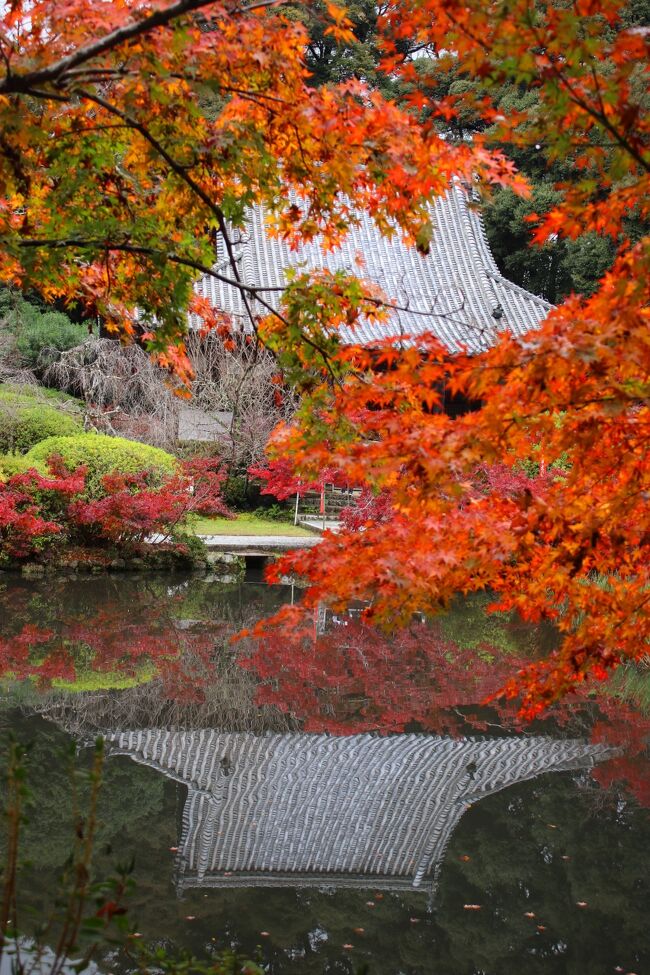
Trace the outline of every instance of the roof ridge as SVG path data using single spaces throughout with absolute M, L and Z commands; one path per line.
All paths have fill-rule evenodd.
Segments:
M 548 310 L 552 310 L 557 306 L 540 296 L 535 294 L 515 283 L 505 276 L 497 269 L 496 273 L 486 269 L 487 275 L 505 287 L 525 297 L 538 303 Z

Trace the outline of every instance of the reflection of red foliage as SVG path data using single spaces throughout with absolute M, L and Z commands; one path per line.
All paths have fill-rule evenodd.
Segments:
M 623 754 L 594 769 L 594 777 L 605 789 L 620 783 L 625 784 L 639 802 L 646 807 L 650 807 L 650 777 L 648 773 L 647 745 L 650 740 L 650 717 L 633 710 L 628 704 L 613 696 L 604 696 L 598 707 L 604 719 L 594 724 L 591 733 L 592 740 L 621 746 Z
M 503 684 L 505 675 L 526 662 L 485 644 L 480 650 L 463 648 L 443 636 L 437 625 L 414 624 L 393 638 L 345 615 L 323 635 L 316 635 L 314 618 L 299 607 L 285 607 L 280 628 L 240 645 L 238 664 L 260 680 L 255 702 L 291 714 L 306 731 L 345 734 L 373 731 L 384 733 L 418 730 L 441 734 L 484 732 L 499 727 L 522 728 L 517 700 L 492 702 L 489 709 L 481 704 Z M 53 612 L 38 625 L 23 622 L 34 614 L 27 589 L 12 596 L 12 621 L 4 614 L 0 646 L 0 674 L 22 679 L 33 678 L 45 686 L 57 679 L 72 682 L 90 671 L 135 676 L 147 664 L 159 682 L 159 695 L 180 704 L 201 704 L 222 673 L 215 651 L 235 627 L 232 620 L 180 624 L 174 615 L 172 596 L 166 613 L 155 590 L 148 601 L 141 592 L 137 605 L 109 596 L 98 610 L 83 606 L 62 621 L 57 611 L 58 599 L 52 599 Z M 650 721 L 602 687 L 594 700 L 583 689 L 553 708 L 551 717 L 566 733 L 621 747 L 620 756 L 595 768 L 592 776 L 606 788 L 624 782 L 640 802 L 650 805 L 650 793 L 644 749 L 650 730 Z
M 286 625 L 256 641 L 241 665 L 254 671 L 263 681 L 258 697 L 259 703 L 272 704 L 284 711 L 291 711 L 303 722 L 306 730 L 353 733 L 367 730 L 400 731 L 412 723 L 431 731 L 452 730 L 466 722 L 466 709 L 476 711 L 476 705 L 500 687 L 513 666 L 521 666 L 522 661 L 511 657 L 490 658 L 489 654 L 461 648 L 443 637 L 438 630 L 422 624 L 414 625 L 389 639 L 380 631 L 350 620 L 317 638 L 298 623 L 300 609 L 285 613 Z M 516 708 L 504 705 L 497 709 L 504 719 L 515 720 Z M 484 715 L 473 713 L 472 726 L 483 731 L 487 726 Z
M 371 731 L 387 733 L 417 728 L 436 733 L 483 731 L 496 725 L 513 729 L 525 726 L 517 701 L 492 698 L 512 670 L 530 665 L 530 661 L 504 654 L 495 647 L 467 650 L 444 638 L 434 625 L 417 624 L 390 637 L 364 624 L 350 620 L 317 637 L 312 620 L 307 620 L 299 607 L 284 609 L 273 632 L 263 628 L 258 638 L 250 639 L 242 666 L 253 671 L 262 681 L 257 698 L 258 704 L 270 704 L 293 714 L 307 731 L 346 734 Z M 607 693 L 604 686 L 595 700 L 581 687 L 573 697 L 559 702 L 548 715 L 570 734 L 589 735 L 591 740 L 622 747 L 622 755 L 596 768 L 595 777 L 604 787 L 623 780 L 639 801 L 650 806 L 650 785 L 647 780 L 647 761 L 643 756 L 650 723 L 629 704 Z M 490 711 L 480 704 L 490 699 Z
M 12 635 L 0 637 L 0 677 L 7 675 L 15 679 L 36 679 L 41 686 L 49 686 L 54 679 L 72 683 L 87 672 L 118 674 L 123 677 L 134 677 L 143 664 L 152 665 L 154 673 L 163 683 L 163 692 L 166 697 L 181 702 L 200 702 L 204 695 L 203 691 L 215 642 L 223 627 L 204 625 L 179 629 L 172 618 L 159 617 L 155 622 L 145 618 L 132 622 L 125 620 L 123 612 L 116 612 L 116 607 L 111 606 L 91 614 L 85 614 L 83 620 L 57 621 L 57 625 L 47 629 L 25 624 Z
M 57 678 L 70 679 L 74 673 L 69 656 L 62 651 L 53 631 L 27 624 L 11 638 L 0 638 L 0 671 L 2 675 L 9 674 L 16 679 L 24 679 L 35 676 L 47 681 Z

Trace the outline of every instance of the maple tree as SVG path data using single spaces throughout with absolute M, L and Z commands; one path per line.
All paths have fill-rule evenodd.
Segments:
M 310 580 L 309 604 L 324 600 L 338 608 L 352 597 L 368 601 L 367 617 L 385 625 L 407 622 L 414 610 L 435 613 L 457 591 L 491 589 L 500 609 L 517 609 L 526 620 L 553 619 L 565 638 L 552 659 L 525 666 L 505 686 L 506 695 L 520 695 L 523 713 L 531 716 L 590 675 L 602 680 L 622 659 L 641 659 L 648 651 L 648 469 L 650 349 L 648 342 L 649 237 L 629 241 L 624 228 L 627 213 L 648 219 L 648 120 L 644 111 L 647 32 L 620 24 L 620 5 L 445 4 L 427 2 L 392 6 L 384 19 L 389 31 L 387 64 L 408 79 L 416 70 L 391 49 L 391 38 L 416 35 L 445 53 L 441 56 L 495 85 L 508 80 L 535 88 L 538 108 L 503 117 L 486 96 L 472 108 L 494 125 L 503 144 L 544 143 L 550 158 L 572 152 L 580 175 L 565 190 L 564 197 L 540 219 L 534 235 L 539 242 L 559 233 L 572 237 L 589 230 L 610 236 L 618 249 L 614 263 L 591 298 L 571 297 L 522 341 L 506 334 L 484 355 L 450 357 L 433 337 L 414 348 L 395 343 L 381 350 L 345 349 L 336 354 L 346 382 L 310 392 L 312 416 L 276 434 L 275 451 L 297 459 L 302 476 L 332 464 L 351 482 L 389 493 L 393 514 L 389 520 L 369 518 L 361 530 L 327 536 L 319 550 L 288 556 L 277 572 L 302 574 Z M 493 478 L 484 494 L 476 491 L 476 471 L 504 464 L 515 473 L 537 461 L 538 467 L 563 464 L 538 490 Z M 452 419 L 442 414 L 440 389 L 444 386 L 482 405 L 477 411 Z M 452 96 L 426 103 L 433 115 L 451 118 L 468 103 Z M 419 108 L 427 102 L 427 94 L 415 85 L 412 98 Z
M 293 462 L 296 478 L 315 481 L 324 467 L 335 468 L 344 481 L 389 496 L 381 518 L 325 539 L 315 551 L 288 556 L 276 570 L 309 578 L 307 601 L 344 605 L 352 597 L 368 601 L 367 616 L 388 626 L 409 620 L 413 611 L 436 612 L 457 591 L 492 589 L 501 608 L 516 608 L 526 619 L 553 618 L 565 638 L 554 659 L 524 668 L 506 688 L 530 715 L 589 675 L 601 678 L 622 659 L 643 656 L 648 647 L 648 388 L 650 377 L 647 312 L 650 253 L 647 235 L 628 240 L 626 219 L 631 212 L 642 228 L 650 215 L 647 94 L 647 30 L 627 23 L 614 0 L 562 2 L 397 0 L 377 20 L 383 72 L 411 84 L 410 113 L 355 80 L 313 89 L 303 62 L 305 29 L 262 1 L 245 5 L 184 0 L 166 4 L 130 0 L 99 7 L 84 0 L 56 4 L 15 0 L 0 22 L 4 74 L 0 78 L 0 240 L 3 281 L 37 286 L 46 297 L 78 298 L 119 334 L 141 336 L 163 363 L 188 378 L 182 341 L 188 308 L 226 335 L 231 324 L 191 293 L 196 273 L 210 274 L 239 289 L 250 326 L 277 355 L 280 366 L 305 395 L 296 423 L 275 435 L 275 451 Z M 263 204 L 289 243 L 321 234 L 324 247 L 337 243 L 359 209 L 367 209 L 385 233 L 398 227 L 408 241 L 426 251 L 431 234 L 426 203 L 455 177 L 527 193 L 529 187 L 497 144 L 519 151 L 541 144 L 549 161 L 570 156 L 577 175 L 551 208 L 530 223 L 537 242 L 591 232 L 609 236 L 617 256 L 591 298 L 571 297 L 523 340 L 504 334 L 486 354 L 451 358 L 434 337 L 369 350 L 340 346 L 338 328 L 390 313 L 390 299 L 344 272 L 293 275 L 274 310 L 264 289 L 240 280 L 229 227 L 243 225 L 247 205 Z M 416 83 L 417 64 L 405 54 L 404 39 L 435 52 L 438 62 L 484 82 L 480 88 L 440 96 Z M 477 131 L 471 140 L 447 141 L 439 125 L 469 110 L 491 127 L 490 143 Z M 534 89 L 537 98 L 505 116 L 489 94 L 505 83 Z M 472 413 L 451 420 L 440 411 L 442 387 L 482 404 Z M 562 461 L 564 468 L 533 492 L 516 472 L 537 459 L 546 468 Z M 351 25 L 342 9 L 330 3 L 324 15 L 329 35 L 349 41 Z M 508 487 L 497 477 L 477 491 L 476 471 L 503 464 L 514 472 Z M 225 262 L 214 267 L 214 246 Z
M 518 185 L 514 170 L 501 153 L 482 153 L 479 143 L 448 151 L 444 139 L 425 135 L 412 117 L 355 81 L 316 90 L 310 87 L 302 56 L 307 37 L 304 27 L 267 8 L 276 0 L 253 0 L 249 4 L 187 0 L 168 3 L 126 0 L 100 7 L 88 0 L 30 2 L 13 2 L 0 19 L 0 40 L 4 72 L 0 77 L 0 246 L 3 252 L 2 280 L 24 287 L 35 286 L 48 300 L 57 297 L 81 301 L 88 312 L 101 314 L 105 327 L 123 335 L 142 334 L 161 361 L 186 379 L 189 368 L 182 344 L 189 306 L 209 325 L 224 325 L 191 288 L 199 271 L 239 289 L 248 319 L 253 320 L 252 303 L 269 308 L 266 290 L 245 284 L 234 259 L 231 227 L 243 225 L 246 206 L 264 203 L 284 233 L 310 238 L 321 232 L 332 242 L 343 234 L 357 207 L 367 208 L 385 228 L 394 219 L 415 237 L 426 224 L 425 195 L 443 191 L 452 172 L 483 173 L 486 178 Z M 349 29 L 344 11 L 330 3 L 327 31 L 343 37 Z M 224 271 L 214 267 L 215 243 L 227 266 Z M 300 195 L 302 207 L 291 200 L 292 192 Z

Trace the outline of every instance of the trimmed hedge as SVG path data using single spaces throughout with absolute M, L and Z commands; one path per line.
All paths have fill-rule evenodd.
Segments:
M 13 453 L 24 454 L 41 441 L 53 437 L 68 437 L 81 434 L 83 429 L 80 423 L 69 413 L 58 409 L 53 405 L 56 400 L 39 396 L 38 391 L 30 392 L 28 387 L 17 389 L 0 385 L 0 453 Z
M 26 458 L 31 464 L 42 471 L 46 469 L 48 457 L 59 455 L 69 472 L 84 464 L 88 469 L 86 481 L 88 495 L 94 495 L 99 491 L 102 476 L 117 471 L 128 475 L 151 470 L 154 481 L 177 471 L 179 465 L 175 457 L 160 449 L 135 441 L 93 433 L 87 433 L 76 436 L 68 437 L 52 437 L 37 444 L 27 453 Z
M 24 473 L 35 465 L 29 463 L 24 455 L 10 454 L 0 455 L 0 481 L 4 481 L 15 474 L 20 474 Z

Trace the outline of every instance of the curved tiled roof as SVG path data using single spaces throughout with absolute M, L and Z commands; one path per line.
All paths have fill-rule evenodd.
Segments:
M 113 752 L 127 755 L 188 786 L 179 851 L 178 888 L 199 886 L 284 885 L 384 886 L 390 888 L 432 886 L 454 828 L 468 805 L 489 794 L 547 772 L 587 767 L 606 757 L 612 750 L 577 740 L 556 741 L 545 737 L 477 739 L 455 739 L 413 734 L 382 737 L 366 734 L 338 737 L 297 733 L 261 736 L 213 731 L 172 732 L 158 729 L 109 734 Z
M 292 251 L 283 240 L 268 235 L 264 208 L 251 210 L 247 230 L 235 245 L 239 272 L 245 285 L 275 288 L 285 285 L 284 269 L 301 265 L 307 270 L 350 270 L 379 286 L 392 303 L 408 310 L 393 311 L 387 323 L 365 321 L 354 331 L 344 333 L 344 339 L 368 345 L 385 338 L 406 334 L 415 337 L 427 331 L 434 332 L 452 353 L 464 347 L 475 353 L 492 344 L 498 330 L 508 329 L 518 336 L 539 325 L 553 306 L 502 277 L 492 256 L 476 204 L 461 184 L 456 184 L 430 208 L 434 235 L 428 256 L 403 244 L 398 233 L 390 239 L 382 235 L 368 214 L 359 214 L 359 225 L 351 229 L 342 244 L 331 252 L 324 249 L 317 239 Z M 197 283 L 197 290 L 216 308 L 243 319 L 245 311 L 239 291 L 223 282 L 206 276 Z M 270 292 L 265 296 L 271 304 L 277 304 L 277 292 Z M 264 315 L 264 308 L 253 301 L 254 310 Z M 228 275 L 227 264 L 220 269 Z

